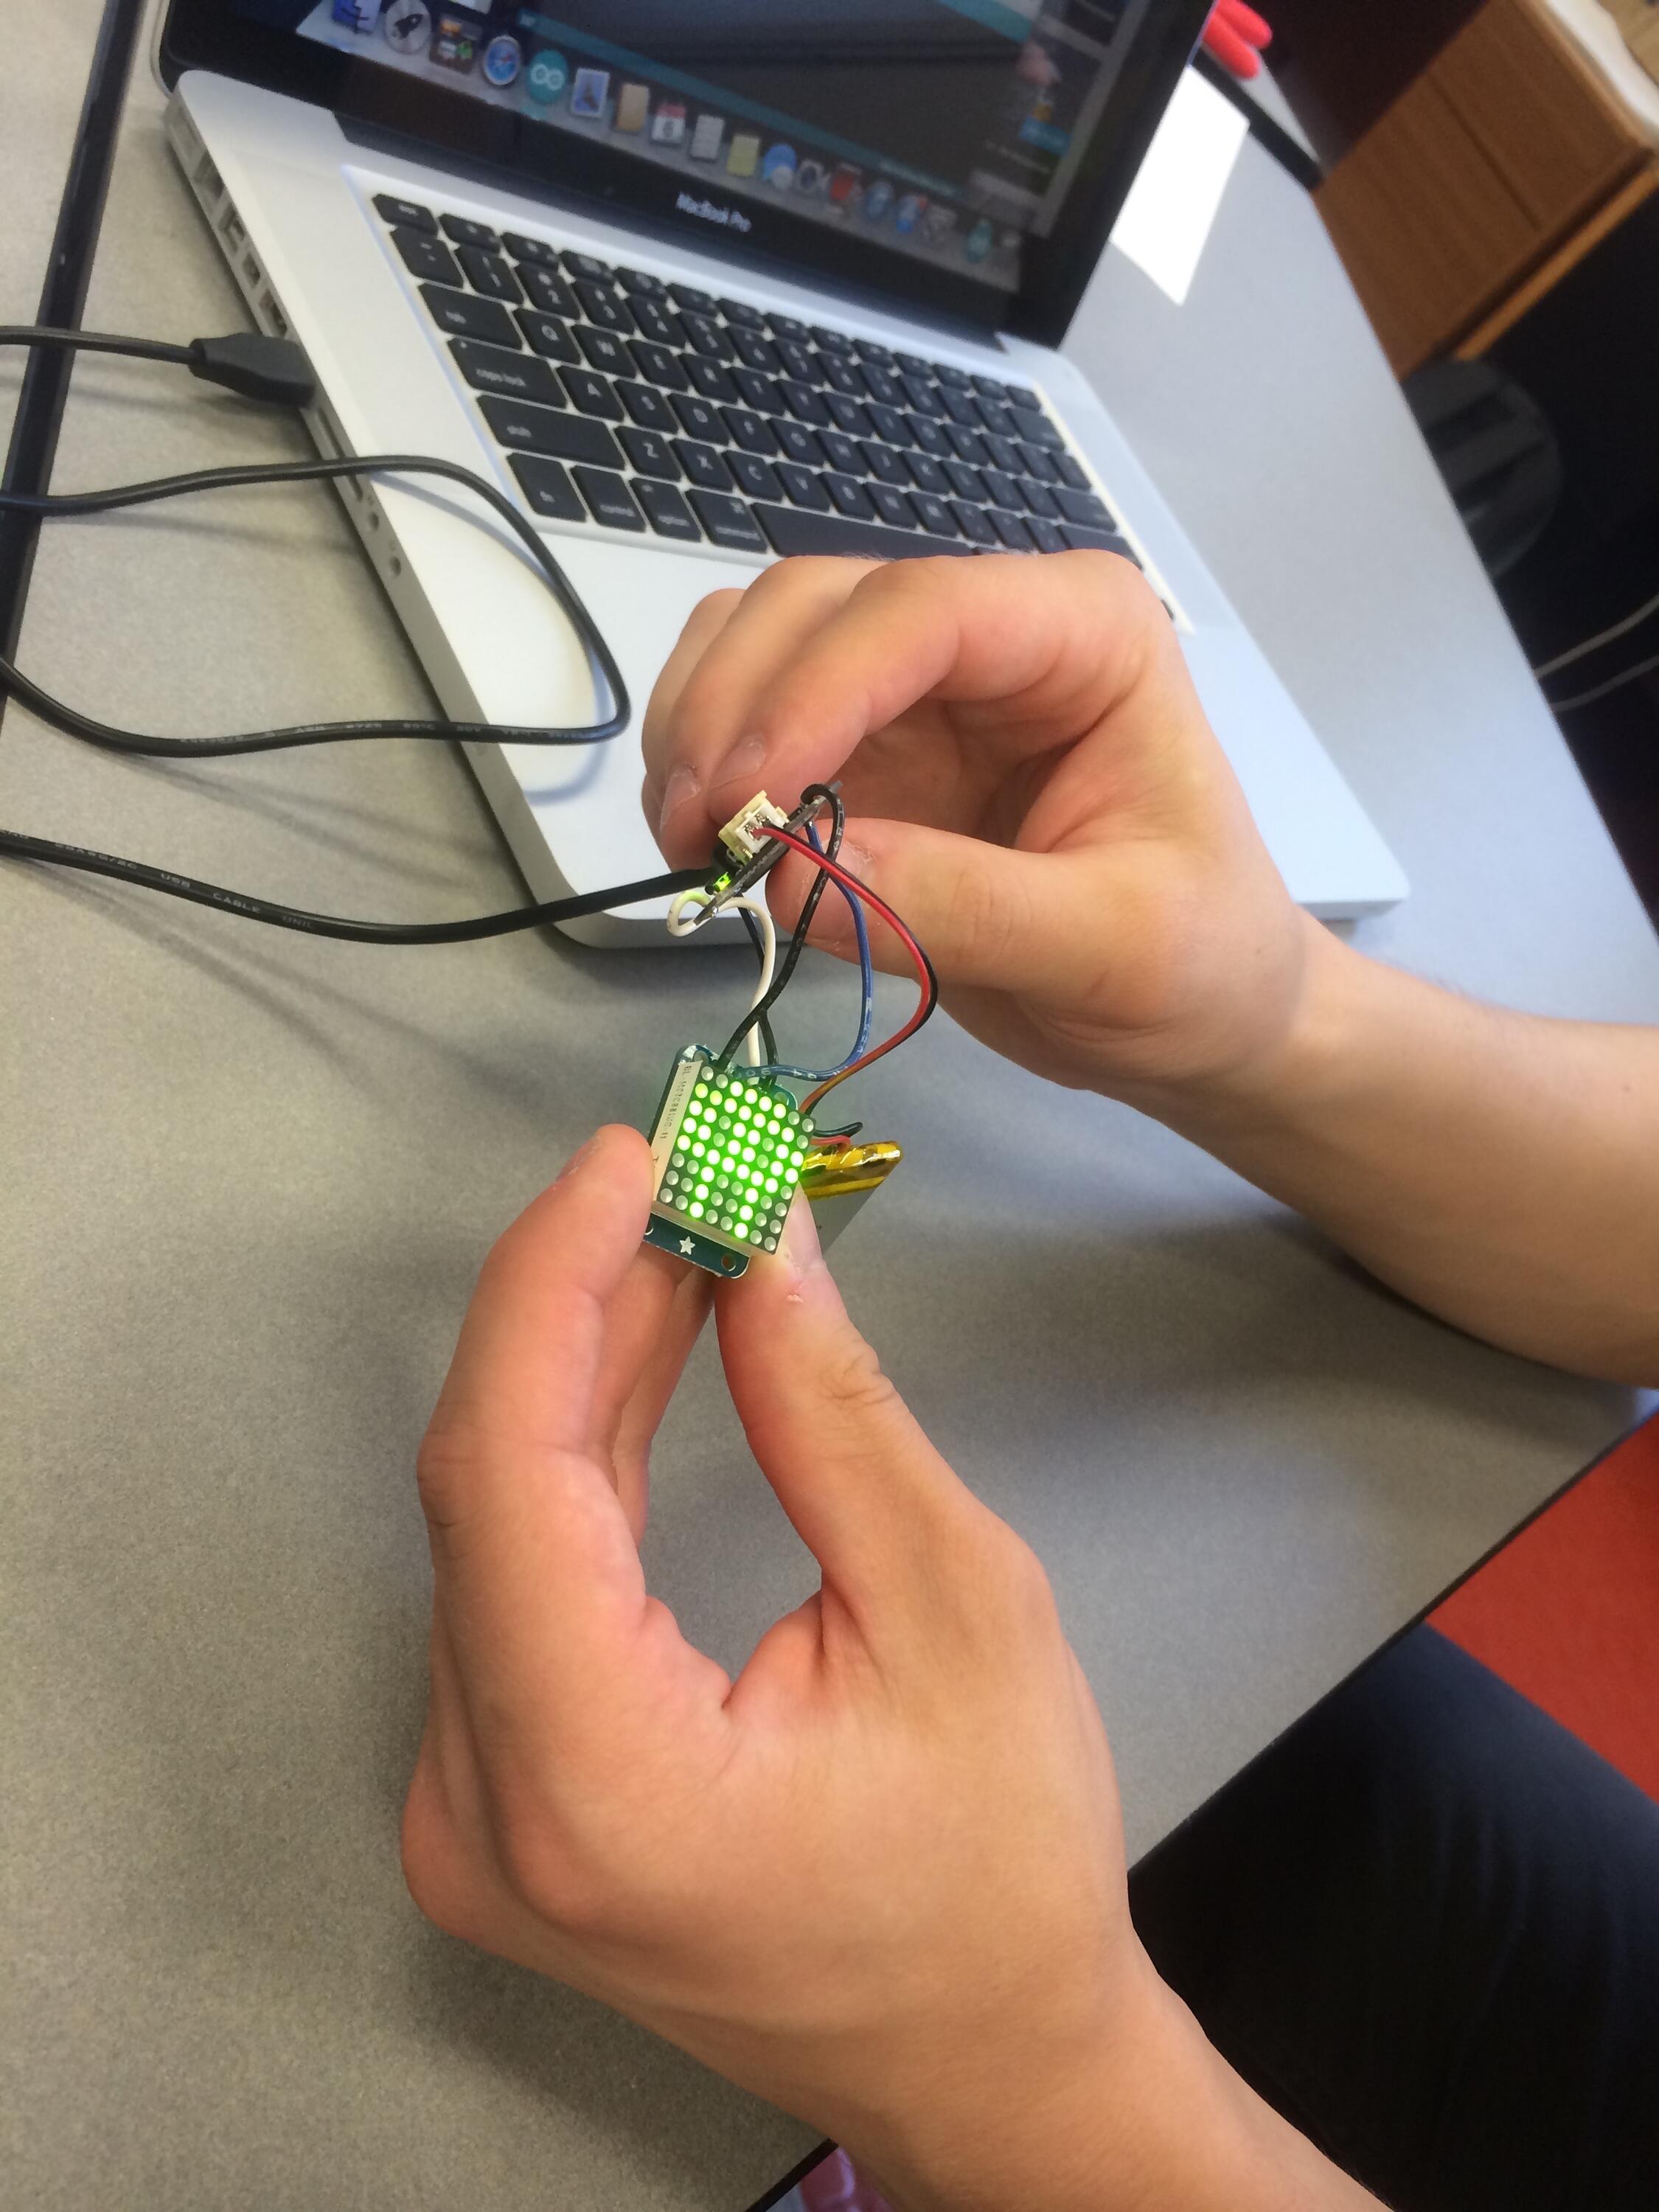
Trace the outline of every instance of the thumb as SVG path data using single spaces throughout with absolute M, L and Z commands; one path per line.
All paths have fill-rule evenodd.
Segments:
M 847 868 L 891 907 L 929 955 L 943 984 L 999 990 L 1041 988 L 1043 995 L 1066 998 L 1083 973 L 1099 974 L 1100 854 L 1089 849 L 1056 854 L 1029 853 L 919 824 L 871 817 L 848 823 L 840 857 Z M 822 896 L 809 930 L 809 941 L 848 960 L 856 958 L 856 938 L 849 903 L 832 884 Z M 806 859 L 793 854 L 773 872 L 771 901 L 781 924 L 794 926 L 816 872 Z M 915 965 L 896 934 L 867 908 L 872 958 L 885 971 L 910 975 Z
M 939 1602 L 959 1581 L 947 1569 L 952 1557 L 968 1565 L 981 1542 L 1003 1528 L 931 1444 L 850 1319 L 819 1250 L 810 1202 L 798 1195 L 776 1256 L 754 1261 L 744 1278 L 717 1292 L 720 1341 L 728 1385 L 754 1454 L 797 1531 L 820 1563 L 825 1579 L 867 1632 L 875 1621 L 938 1614 Z

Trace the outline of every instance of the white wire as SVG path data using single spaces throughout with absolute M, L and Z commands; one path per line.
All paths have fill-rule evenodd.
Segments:
M 1554 713 L 1558 714 L 1587 705 L 1619 689 L 1644 674 L 1659 668 L 1659 655 L 1655 655 L 1637 664 L 1588 690 L 1564 700 L 1547 702 Z
M 1659 592 L 1629 616 L 1535 668 L 1531 672 L 1540 680 L 1636 628 L 1659 607 Z
M 757 1007 L 772 986 L 776 957 L 776 929 L 769 909 L 763 902 L 742 896 L 724 898 L 722 911 L 744 910 L 756 919 L 762 936 L 762 956 L 759 976 L 749 1011 Z M 695 887 L 677 895 L 671 902 L 665 923 L 672 936 L 683 937 L 697 925 L 686 911 L 693 906 L 706 906 L 711 902 L 708 892 Z M 757 1068 L 765 1063 L 757 1023 L 746 1031 L 742 1049 L 745 1065 Z

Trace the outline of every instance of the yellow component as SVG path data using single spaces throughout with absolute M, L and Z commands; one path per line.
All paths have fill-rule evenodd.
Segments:
M 869 1193 L 884 1182 L 902 1158 L 902 1147 L 889 1139 L 810 1149 L 801 1165 L 799 1188 L 813 1201 Z

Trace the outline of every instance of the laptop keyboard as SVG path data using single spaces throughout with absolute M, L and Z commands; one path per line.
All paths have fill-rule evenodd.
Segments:
M 764 556 L 822 553 L 894 556 L 1101 548 L 1137 558 L 1036 392 L 553 245 L 388 194 L 374 204 L 533 513 L 550 520 Z

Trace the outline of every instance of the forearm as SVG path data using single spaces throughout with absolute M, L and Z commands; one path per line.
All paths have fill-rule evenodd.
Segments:
M 1014 2111 L 981 2095 L 957 2112 L 945 2100 L 939 2114 L 923 2116 L 904 2142 L 865 2151 L 849 2141 L 855 2160 L 899 2212 L 1025 2212 L 1038 2203 L 1048 2212 L 1376 2212 L 1376 2202 L 1255 2094 L 1211 2047 L 1185 2007 L 1146 1966 L 1149 1995 L 1138 2008 L 1132 2049 L 1102 2051 L 1098 2069 L 1050 2086 L 1047 2099 L 1021 2096 Z
M 1145 1100 L 1150 1109 L 1324 1229 L 1378 1276 L 1422 1305 L 1492 1342 L 1553 1364 L 1628 1382 L 1659 1385 L 1659 1031 L 1544 1019 L 1479 1005 L 1363 957 L 1310 922 L 1306 984 L 1294 1033 L 1268 1069 L 1218 1091 Z

